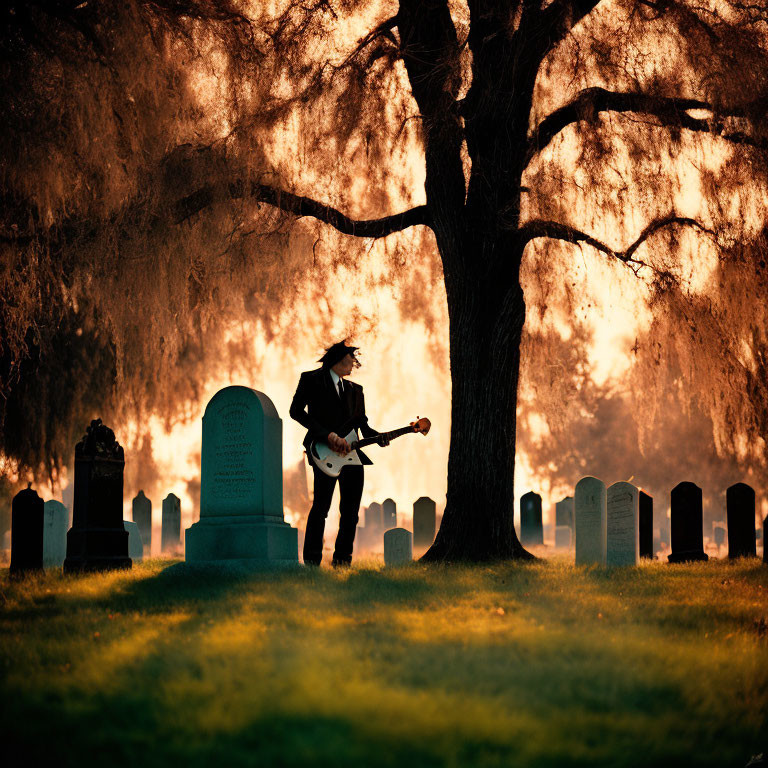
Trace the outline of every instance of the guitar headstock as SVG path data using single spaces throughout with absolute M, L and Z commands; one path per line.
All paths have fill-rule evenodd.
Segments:
M 414 432 L 419 433 L 426 435 L 429 431 L 431 427 L 431 421 L 427 418 L 418 418 L 416 422 L 411 422 L 411 426 Z

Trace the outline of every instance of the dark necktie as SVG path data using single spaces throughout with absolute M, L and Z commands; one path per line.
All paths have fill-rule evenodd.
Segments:
M 342 380 L 343 379 L 339 378 L 338 385 L 339 396 L 342 401 L 343 401 L 344 397 L 344 393 Z

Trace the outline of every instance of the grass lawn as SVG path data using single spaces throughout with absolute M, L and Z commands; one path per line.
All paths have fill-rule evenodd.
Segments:
M 417 564 L 393 571 L 365 562 L 344 573 L 327 569 L 264 573 L 191 572 L 166 560 L 151 560 L 130 572 L 74 577 L 50 573 L 21 582 L 9 582 L 7 568 L 0 572 L 0 740 L 6 759 L 17 745 L 24 759 L 6 765 L 235 767 L 240 766 L 613 766 L 744 766 L 752 755 L 768 750 L 768 567 L 756 560 L 671 566 L 662 562 L 608 572 L 551 560 L 486 567 L 437 567 Z

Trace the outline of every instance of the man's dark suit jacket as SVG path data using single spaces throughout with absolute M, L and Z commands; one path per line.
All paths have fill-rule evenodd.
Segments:
M 344 401 L 339 397 L 328 368 L 321 368 L 316 370 L 302 373 L 289 412 L 291 417 L 308 429 L 303 443 L 308 452 L 312 440 L 326 441 L 331 431 L 343 438 L 353 428 L 359 429 L 363 437 L 374 437 L 381 433 L 369 426 L 365 412 L 363 387 L 344 378 Z M 363 452 L 358 450 L 362 464 L 373 464 Z

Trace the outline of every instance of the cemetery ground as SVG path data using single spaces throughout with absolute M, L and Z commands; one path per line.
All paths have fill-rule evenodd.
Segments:
M 149 560 L 130 571 L 67 577 L 50 572 L 16 582 L 0 571 L 0 638 L 3 753 L 19 755 L 16 765 L 205 766 L 652 766 L 659 765 L 744 766 L 752 755 L 768 750 L 768 568 L 757 559 L 674 565 L 655 562 L 628 569 L 578 568 L 557 557 L 530 563 L 470 567 L 413 565 L 388 571 L 370 560 L 345 571 L 300 569 L 257 573 L 187 570 L 175 561 Z

